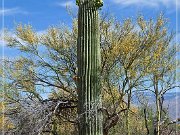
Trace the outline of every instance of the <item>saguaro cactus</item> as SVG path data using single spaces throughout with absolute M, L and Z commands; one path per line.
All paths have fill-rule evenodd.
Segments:
M 79 128 L 79 135 L 101 135 L 103 134 L 102 125 L 102 115 L 99 109 L 101 107 L 100 86 L 100 70 L 99 72 L 100 66 L 100 45 L 99 26 L 98 9 L 103 5 L 102 0 L 77 0 L 76 3 L 79 7 L 78 18 L 78 42 L 77 46 L 78 68 L 78 98 L 79 104 L 78 102 Z

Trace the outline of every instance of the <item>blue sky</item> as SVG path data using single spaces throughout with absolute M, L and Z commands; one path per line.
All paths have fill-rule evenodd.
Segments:
M 0 6 L 0 18 L 2 18 L 4 14 L 4 27 L 10 29 L 8 30 L 13 30 L 14 26 L 18 23 L 27 24 L 31 24 L 36 31 L 40 32 L 46 30 L 49 26 L 56 25 L 63 23 L 70 25 L 72 21 L 70 17 L 67 12 L 66 7 L 67 6 L 71 7 L 74 13 L 76 13 L 78 8 L 75 4 L 76 0 L 0 0 L 1 1 Z M 180 35 L 180 30 L 179 26 L 176 30 L 176 20 L 177 21 L 176 15 L 180 13 L 180 0 L 104 0 L 104 5 L 101 11 L 107 11 L 115 16 L 118 20 L 122 21 L 124 19 L 128 17 L 132 17 L 135 19 L 140 12 L 146 19 L 151 18 L 155 18 L 161 12 L 165 13 L 165 17 L 170 19 L 169 25 L 170 29 L 173 29 L 174 31 L 177 30 L 177 37 L 179 41 Z M 9 56 L 10 55 L 15 55 L 16 51 L 4 47 L 5 51 L 5 55 Z M 3 30 L 2 21 L 0 21 L 1 30 Z M 3 1 L 4 1 L 4 8 L 2 5 Z M 2 49 L 2 45 L 0 44 L 0 49 Z M 1 50 L 0 55 L 3 54 Z M 0 43 L 1 44 L 1 40 Z
M 35 29 L 38 30 L 43 30 L 47 28 L 48 26 L 52 25 L 56 25 L 62 22 L 69 24 L 71 23 L 71 21 L 70 17 L 67 13 L 66 9 L 66 5 L 70 6 L 74 10 L 72 11 L 77 11 L 77 7 L 75 4 L 75 0 L 4 0 L 4 8 L 2 7 L 2 3 L 1 1 L 0 10 L 0 16 L 5 15 L 5 27 L 12 29 L 13 28 L 15 23 L 28 23 L 32 24 Z M 166 17 L 170 18 L 170 22 L 171 22 L 173 27 L 174 25 L 175 27 L 176 13 L 180 11 L 180 0 L 104 0 L 104 6 L 101 11 L 107 11 L 113 14 L 120 20 L 121 20 L 127 17 L 136 17 L 138 13 L 142 13 L 144 16 L 148 18 L 153 17 L 153 18 L 157 16 L 161 11 L 165 14 Z M 2 21 L 0 21 L 0 25 L 2 26 Z M 176 5 L 178 9 L 176 12 L 176 7 Z
M 69 25 L 71 25 L 72 19 L 68 14 L 66 8 L 67 6 L 72 8 L 73 13 L 77 13 L 78 8 L 75 4 L 75 0 L 0 0 L 0 33 L 1 35 L 3 27 L 8 28 L 11 32 L 17 23 L 27 24 L 31 24 L 36 31 L 41 32 L 45 31 L 48 27 L 54 25 L 58 25 L 62 23 Z M 101 11 L 108 12 L 112 14 L 120 21 L 128 17 L 136 18 L 138 14 L 144 15 L 145 19 L 156 18 L 160 12 L 164 13 L 165 17 L 169 18 L 169 28 L 177 32 L 177 40 L 180 41 L 180 19 L 176 16 L 180 16 L 180 0 L 104 0 L 104 5 Z M 19 52 L 14 49 L 10 49 L 2 45 L 2 41 L 0 38 L 0 59 L 4 51 L 4 56 L 7 57 L 14 58 L 15 56 L 19 56 Z M 2 20 L 4 16 L 4 26 Z M 4 1 L 4 7 L 2 6 Z

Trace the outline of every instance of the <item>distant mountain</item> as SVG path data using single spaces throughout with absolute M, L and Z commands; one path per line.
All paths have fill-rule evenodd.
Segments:
M 180 92 L 172 92 L 170 93 L 171 92 L 167 93 L 164 96 L 164 102 L 163 104 L 164 108 L 167 108 L 169 113 L 170 118 L 174 120 L 174 119 L 179 118 L 180 118 Z M 149 92 L 143 92 L 143 93 L 136 95 L 134 95 L 132 99 L 133 103 L 133 104 L 138 105 L 140 105 L 139 100 L 140 99 L 143 101 L 144 99 L 147 100 L 149 105 L 155 108 L 155 97 L 153 93 Z M 141 97 L 139 98 L 137 97 Z
M 175 119 L 180 118 L 180 93 L 167 93 L 165 96 L 164 106 L 168 108 L 169 114 L 169 116 L 173 119 Z

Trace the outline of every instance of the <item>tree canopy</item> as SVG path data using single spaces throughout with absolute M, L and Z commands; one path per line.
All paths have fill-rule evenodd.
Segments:
M 100 42 L 102 59 L 101 72 L 102 106 L 101 110 L 104 117 L 103 123 L 104 133 L 108 134 L 127 134 L 128 132 L 132 134 L 147 134 L 148 130 L 152 132 L 157 129 L 158 122 L 161 134 L 165 130 L 167 134 L 170 132 L 175 132 L 174 127 L 167 128 L 170 121 L 160 114 L 163 110 L 162 101 L 163 95 L 168 91 L 178 86 L 175 82 L 175 70 L 176 66 L 175 61 L 176 51 L 175 47 L 177 43 L 173 42 L 174 35 L 167 27 L 167 20 L 163 15 L 159 15 L 156 20 L 146 20 L 140 15 L 134 20 L 130 18 L 120 21 L 104 13 L 100 19 Z M 5 105 L 5 112 L 1 115 L 0 120 L 4 119 L 8 121 L 5 131 L 8 133 L 21 134 L 60 134 L 69 135 L 78 133 L 77 127 L 79 120 L 77 113 L 78 92 L 77 89 L 77 40 L 78 32 L 77 23 L 77 18 L 73 18 L 73 25 L 70 27 L 65 25 L 49 27 L 44 33 L 40 34 L 30 25 L 18 24 L 13 32 L 5 31 L 5 38 L 8 47 L 17 49 L 22 52 L 18 57 L 9 59 L 7 58 L 1 60 L 0 76 L 3 81 L 0 92 L 4 95 L 0 101 Z M 156 98 L 156 105 L 157 109 L 152 110 L 148 103 L 144 107 L 149 111 L 142 114 L 142 110 L 135 105 L 132 100 L 135 95 L 142 95 L 143 92 L 152 92 Z M 166 121 L 166 126 L 161 126 L 162 121 Z M 144 120 L 149 122 L 144 125 Z M 141 98 L 140 102 L 146 102 Z M 168 117 L 168 113 L 163 114 Z M 2 130 L 2 125 L 0 125 L 0 130 Z

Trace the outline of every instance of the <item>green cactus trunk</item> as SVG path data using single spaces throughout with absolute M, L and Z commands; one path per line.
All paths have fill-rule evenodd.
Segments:
M 79 7 L 78 20 L 78 42 L 77 46 L 78 68 L 78 99 L 79 103 L 78 104 L 79 126 L 79 135 L 101 135 L 103 134 L 102 119 L 102 115 L 100 111 L 99 112 L 99 108 L 101 108 L 101 102 L 100 93 L 101 95 L 100 86 L 100 70 L 99 72 L 100 66 L 100 44 L 99 25 L 98 10 L 100 2 L 96 0 L 79 0 L 77 3 Z

